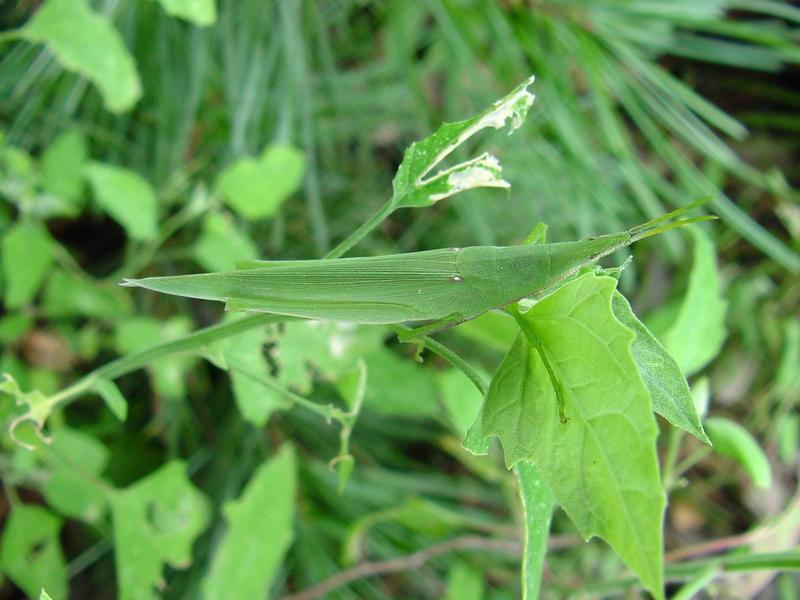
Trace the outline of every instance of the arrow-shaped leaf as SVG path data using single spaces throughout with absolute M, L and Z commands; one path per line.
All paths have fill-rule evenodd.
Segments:
M 526 333 L 520 334 L 492 380 L 484 408 L 466 443 L 475 451 L 485 450 L 485 439 L 479 433 L 497 436 L 503 445 L 507 466 L 526 459 L 534 463 L 562 506 L 585 538 L 600 536 L 608 542 L 654 595 L 663 599 L 662 552 L 662 523 L 665 501 L 660 482 L 655 444 L 657 429 L 648 392 L 630 351 L 635 335 L 615 318 L 611 304 L 617 280 L 588 273 L 557 290 L 519 318 Z

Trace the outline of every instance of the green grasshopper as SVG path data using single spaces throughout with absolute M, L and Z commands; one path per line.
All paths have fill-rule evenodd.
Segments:
M 347 321 L 368 324 L 389 324 L 413 321 L 436 321 L 413 332 L 417 335 L 447 328 L 528 297 L 536 297 L 557 286 L 585 267 L 612 253 L 637 241 L 671 229 L 714 217 L 676 218 L 708 200 L 704 199 L 627 231 L 571 242 L 501 247 L 489 246 L 449 248 L 387 256 L 287 261 L 250 261 L 237 264 L 237 271 L 125 280 L 123 284 L 186 297 L 226 302 L 226 310 L 262 312 L 307 319 Z

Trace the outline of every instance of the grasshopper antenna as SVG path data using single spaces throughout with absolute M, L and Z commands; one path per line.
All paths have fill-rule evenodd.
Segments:
M 654 236 L 670 230 L 680 228 L 694 223 L 712 220 L 717 220 L 716 216 L 710 215 L 674 220 L 681 216 L 696 208 L 705 204 L 714 198 L 712 196 L 707 196 L 696 201 L 684 207 L 679 208 L 664 215 L 635 227 L 628 231 L 631 237 L 631 243 Z

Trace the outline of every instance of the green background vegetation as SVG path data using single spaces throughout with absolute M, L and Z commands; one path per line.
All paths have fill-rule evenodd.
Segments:
M 293 323 L 251 331 L 145 364 L 115 380 L 109 373 L 49 415 L 44 445 L 26 421 L 15 432 L 32 450 L 13 443 L 7 425 L 24 411 L 15 398 L 38 406 L 101 365 L 227 319 L 219 306 L 117 287 L 122 278 L 230 269 L 238 259 L 320 258 L 385 203 L 404 150 L 446 122 L 475 115 L 534 73 L 536 102 L 515 136 L 490 131 L 455 154 L 460 161 L 487 149 L 500 156 L 512 190 L 472 190 L 425 209 L 397 211 L 350 254 L 375 255 L 451 246 L 521 243 L 537 222 L 548 223 L 551 242 L 622 230 L 710 193 L 718 222 L 639 244 L 619 286 L 685 372 L 713 449 L 659 420 L 662 482 L 670 497 L 664 529 L 668 594 L 687 599 L 694 594 L 796 598 L 800 509 L 798 493 L 800 366 L 800 208 L 798 191 L 800 12 L 788 3 L 756 0 L 522 1 L 256 1 L 18 0 L 0 7 L 0 371 L 14 376 L 2 384 L 0 568 L 4 595 L 95 597 L 286 597 L 344 571 L 355 576 L 328 598 L 518 598 L 522 514 L 515 482 L 496 447 L 487 459 L 459 447 L 482 399 L 467 379 L 430 351 L 417 363 L 412 345 L 398 344 L 387 328 Z M 619 559 L 600 539 L 584 545 L 566 514 L 556 509 L 542 586 L 543 598 L 644 594 Z M 489 319 L 463 326 L 438 338 L 487 375 L 493 373 L 511 344 L 503 323 Z M 332 404 L 347 409 L 364 400 L 342 461 L 340 431 L 312 408 Z M 223 370 L 234 363 L 260 375 L 262 382 Z M 342 492 L 339 476 L 354 466 Z M 381 576 L 365 576 L 381 560 Z

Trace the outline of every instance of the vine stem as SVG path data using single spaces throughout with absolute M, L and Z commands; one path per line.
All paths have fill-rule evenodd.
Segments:
M 393 202 L 388 202 L 371 217 L 360 226 L 349 236 L 326 255 L 324 258 L 337 258 L 342 256 L 370 233 L 374 229 L 394 212 L 395 208 Z

